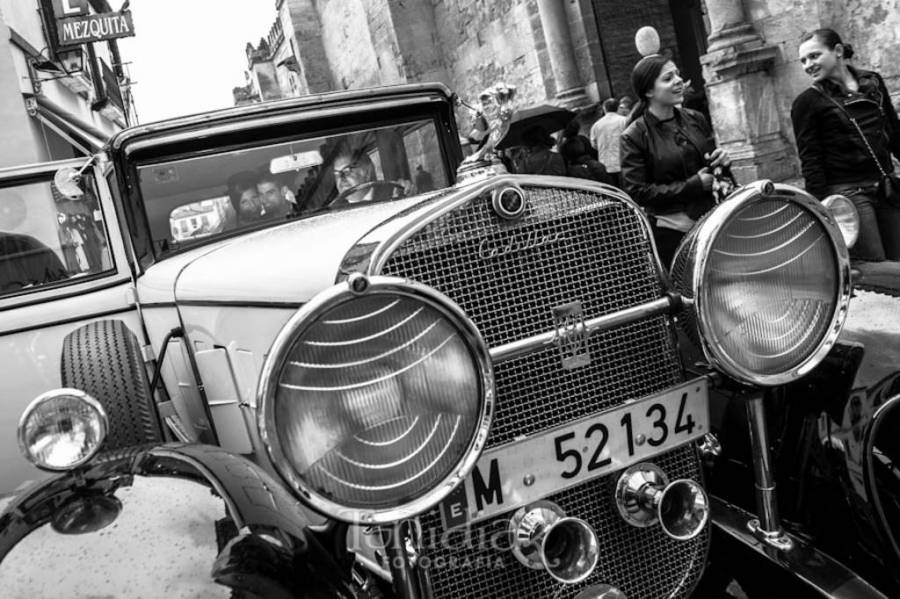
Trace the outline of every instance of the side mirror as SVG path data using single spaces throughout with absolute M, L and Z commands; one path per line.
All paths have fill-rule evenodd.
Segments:
M 81 175 L 82 171 L 73 167 L 65 167 L 56 171 L 54 175 L 53 182 L 57 190 L 65 197 L 72 200 L 81 199 L 84 195 L 84 191 L 82 188 L 82 179 Z

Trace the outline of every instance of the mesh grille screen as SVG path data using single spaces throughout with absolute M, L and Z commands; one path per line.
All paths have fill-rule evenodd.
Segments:
M 457 302 L 479 327 L 490 348 L 549 330 L 553 327 L 552 307 L 580 299 L 586 316 L 598 316 L 659 298 L 661 290 L 655 276 L 641 223 L 625 204 L 598 195 L 557 189 L 533 188 L 526 190 L 529 206 L 526 217 L 514 222 L 503 221 L 493 214 L 489 197 L 482 197 L 428 225 L 397 250 L 382 269 L 382 274 L 409 277 L 437 288 Z M 493 251 L 505 251 L 502 256 L 488 257 Z
M 528 210 L 522 219 L 508 223 L 493 215 L 488 194 L 434 221 L 408 239 L 388 259 L 380 274 L 411 278 L 438 289 L 459 304 L 480 330 L 490 348 L 554 329 L 553 308 L 579 299 L 586 319 L 658 299 L 662 292 L 651 259 L 651 251 L 642 223 L 624 202 L 598 194 L 573 190 L 526 187 Z M 678 360 L 666 318 L 658 316 L 590 338 L 591 365 L 564 371 L 555 347 L 495 366 L 498 400 L 488 447 L 505 444 L 522 434 L 534 434 L 636 398 L 659 392 L 682 381 Z M 586 519 L 597 531 L 601 540 L 601 564 L 588 582 L 610 582 L 632 597 L 678 597 L 693 585 L 701 570 L 707 539 L 705 535 L 688 542 L 671 541 L 656 527 L 639 531 L 621 519 L 612 500 L 612 476 L 588 482 L 551 498 L 570 514 Z M 561 587 L 545 573 L 526 569 L 507 552 L 439 549 L 428 553 L 429 557 L 456 560 L 457 566 L 432 569 L 435 597 L 495 597 L 499 588 L 509 597 L 572 597 L 583 585 Z M 653 460 L 674 477 L 700 478 L 694 450 L 683 448 Z M 440 518 L 435 511 L 422 518 L 426 534 L 440 535 Z M 479 529 L 495 531 L 511 514 L 480 524 Z M 494 564 L 483 568 L 458 566 L 461 561 L 477 565 L 479 557 Z M 498 557 L 505 566 L 496 567 Z

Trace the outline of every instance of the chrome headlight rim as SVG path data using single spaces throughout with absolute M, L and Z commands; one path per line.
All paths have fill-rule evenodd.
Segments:
M 274 468 L 306 505 L 321 514 L 347 523 L 372 525 L 389 524 L 418 515 L 434 507 L 450 494 L 471 472 L 484 450 L 495 409 L 494 373 L 488 348 L 476 326 L 455 303 L 437 290 L 412 280 L 386 276 L 369 276 L 354 272 L 347 280 L 321 292 L 292 316 L 277 335 L 263 364 L 256 399 L 258 408 L 257 423 L 261 441 Z M 482 404 L 475 429 L 462 459 L 451 472 L 426 493 L 404 504 L 388 508 L 368 509 L 347 506 L 324 497 L 309 487 L 287 458 L 281 446 L 276 426 L 274 397 L 282 370 L 287 362 L 290 350 L 302 335 L 325 314 L 342 303 L 370 293 L 379 293 L 405 296 L 427 304 L 452 323 L 464 341 L 476 364 L 482 398 Z
M 67 472 L 78 468 L 88 463 L 96 456 L 103 444 L 108 434 L 109 428 L 109 421 L 108 416 L 102 404 L 90 395 L 79 389 L 63 387 L 44 392 L 31 401 L 22 413 L 17 424 L 17 441 L 21 455 L 36 467 L 42 470 L 52 472 Z M 80 458 L 65 466 L 54 466 L 39 462 L 28 448 L 28 441 L 26 437 L 26 425 L 35 411 L 44 403 L 62 396 L 72 397 L 88 405 L 90 409 L 97 413 L 100 429 L 99 440 L 91 451 Z
M 688 302 L 695 315 L 702 350 L 708 362 L 716 369 L 745 383 L 767 387 L 787 384 L 805 376 L 822 361 L 834 345 L 847 317 L 852 289 L 850 257 L 843 235 L 832 214 L 816 199 L 804 191 L 789 185 L 762 180 L 742 188 L 708 214 L 696 227 L 696 238 L 692 241 L 686 237 L 684 243 L 694 245 L 694 259 L 690 274 L 692 299 Z M 798 204 L 816 218 L 830 239 L 836 266 L 836 295 L 829 325 L 826 333 L 812 352 L 797 364 L 779 373 L 763 374 L 751 370 L 741 365 L 716 346 L 708 332 L 713 329 L 710 319 L 714 316 L 705 308 L 706 282 L 704 277 L 715 241 L 724 227 L 730 223 L 734 215 L 751 203 L 768 199 L 772 196 L 779 196 Z
M 860 219 L 858 210 L 849 197 L 841 194 L 832 194 L 823 199 L 821 203 L 829 212 L 841 232 L 847 247 L 852 249 L 858 241 L 860 230 Z M 851 222 L 855 229 L 844 226 L 842 226 L 841 216 L 850 218 Z M 840 212 L 843 205 L 845 212 Z

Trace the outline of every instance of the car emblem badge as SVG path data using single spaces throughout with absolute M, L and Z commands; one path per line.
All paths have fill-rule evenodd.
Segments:
M 525 195 L 522 189 L 517 186 L 506 186 L 506 187 L 495 189 L 492 194 L 492 207 L 495 213 L 500 217 L 506 220 L 517 220 L 525 214 L 527 206 Z
M 591 363 L 591 358 L 588 343 L 588 332 L 585 324 L 581 301 L 575 301 L 552 308 L 553 315 L 556 327 L 554 341 L 559 350 L 563 369 L 569 370 L 584 367 Z

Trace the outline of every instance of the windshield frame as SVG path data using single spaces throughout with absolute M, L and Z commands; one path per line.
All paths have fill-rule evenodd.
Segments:
M 138 169 L 155 164 L 256 148 L 305 139 L 340 135 L 359 130 L 401 125 L 405 123 L 429 121 L 433 125 L 449 187 L 456 183 L 456 170 L 462 158 L 455 117 L 450 99 L 447 94 L 430 92 L 411 98 L 407 95 L 394 101 L 377 102 L 377 107 L 358 102 L 348 106 L 315 106 L 288 113 L 288 118 L 260 118 L 257 106 L 253 119 L 233 120 L 223 123 L 210 120 L 190 128 L 154 132 L 149 126 L 145 135 L 135 135 L 122 144 L 111 144 L 111 153 L 120 187 L 125 191 L 122 200 L 132 233 L 133 243 L 141 272 L 157 261 L 207 245 L 286 223 L 308 218 L 319 213 L 302 214 L 290 221 L 275 221 L 238 229 L 166 250 L 159 248 L 154 243 L 138 177 Z

